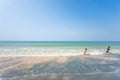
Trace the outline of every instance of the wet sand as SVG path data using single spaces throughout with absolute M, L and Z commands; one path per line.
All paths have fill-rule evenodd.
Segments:
M 120 57 L 119 53 L 118 55 L 98 55 L 90 56 L 92 55 L 80 56 L 28 56 L 4 57 L 0 57 L 0 80 L 120 80 L 120 60 L 119 55 Z
M 15 80 L 120 80 L 120 75 L 119 74 L 105 75 L 100 74 L 98 75 L 92 75 L 78 76 L 80 75 L 76 76 L 72 75 L 74 76 L 63 76 L 65 75 L 59 76 L 44 76 L 32 77 L 24 78 L 12 79 Z

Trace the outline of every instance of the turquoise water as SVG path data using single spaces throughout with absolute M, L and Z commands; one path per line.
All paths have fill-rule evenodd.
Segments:
M 0 46 L 103 46 L 107 45 L 116 46 L 120 46 L 120 41 L 0 41 Z
M 87 53 L 92 54 L 100 54 L 105 53 L 107 46 L 111 46 L 111 53 L 120 53 L 120 41 L 0 41 L 0 54 L 4 55 L 5 54 L 10 55 L 8 54 L 13 54 L 13 53 L 17 55 L 18 53 L 19 55 L 23 54 L 21 55 L 25 54 L 23 55 L 29 54 L 33 55 L 33 54 L 35 55 L 54 54 L 52 55 L 57 54 L 67 54 L 65 55 L 70 54 L 68 55 L 75 54 L 82 54 L 82 53 L 84 49 L 84 48 L 88 48 L 88 49 Z

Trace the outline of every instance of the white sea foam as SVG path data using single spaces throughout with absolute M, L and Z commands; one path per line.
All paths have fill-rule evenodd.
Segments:
M 0 48 L 0 56 L 37 56 L 35 55 L 40 56 L 70 56 L 79 55 L 83 55 L 83 49 L 73 48 L 74 49 L 70 48 Z M 98 55 L 105 54 L 106 50 L 102 49 L 89 49 L 87 52 L 87 54 L 92 55 Z M 120 50 L 118 49 L 113 49 L 109 51 L 111 52 L 109 53 L 115 53 L 113 54 L 117 53 L 120 53 Z

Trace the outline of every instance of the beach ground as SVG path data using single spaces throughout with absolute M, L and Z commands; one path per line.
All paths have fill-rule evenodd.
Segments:
M 72 75 L 74 76 L 67 76 L 63 75 L 59 76 L 49 76 L 51 75 L 47 76 L 43 76 L 33 77 L 24 78 L 12 79 L 15 80 L 120 80 L 120 75 L 119 74 L 115 75 L 117 74 L 112 75 L 114 74 L 110 75 L 106 75 L 100 74 L 98 75 L 91 75 L 81 76 L 77 75 L 79 76 Z
M 7 57 L 0 57 L 0 80 L 120 80 L 120 62 L 119 55 L 94 55 L 90 56 L 92 55 L 87 55 L 85 56 L 25 56 Z

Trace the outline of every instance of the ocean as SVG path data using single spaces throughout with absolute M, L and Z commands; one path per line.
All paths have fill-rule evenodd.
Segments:
M 58 80 L 65 79 L 78 80 L 82 79 L 89 80 L 97 80 L 95 79 L 102 80 L 120 80 L 120 74 L 119 76 L 120 70 L 120 42 L 118 41 L 0 41 L 0 80 L 11 80 L 26 79 L 26 80 L 33 79 L 41 79 L 42 76 L 44 76 L 46 80 L 49 78 L 52 80 L 53 78 L 48 77 L 51 76 L 55 76 L 55 79 Z M 93 56 L 83 56 L 85 57 L 75 55 L 83 55 L 83 52 L 86 47 L 87 49 L 87 54 L 92 55 L 93 55 Z M 107 47 L 110 46 L 110 55 L 108 55 L 106 53 Z M 68 78 L 63 78 L 65 77 L 63 76 L 69 76 Z M 71 75 L 72 77 L 73 78 L 69 78 Z M 56 77 L 61 77 L 60 79 Z M 102 54 L 106 54 L 107 55 L 104 55 Z M 97 56 L 95 56 L 94 55 L 99 55 Z M 100 55 L 102 55 L 103 56 L 99 56 Z
M 76 55 L 83 55 L 83 51 L 86 47 L 88 49 L 87 52 L 87 54 L 93 55 L 106 54 L 106 50 L 109 45 L 111 47 L 110 52 L 111 53 L 120 53 L 120 41 L 0 41 L 0 56 L 12 56 L 16 55 L 20 56 L 20 55 L 24 56 L 28 56 L 31 55 L 31 56 L 35 55 L 42 56 L 56 56 L 61 55 L 65 56 Z

